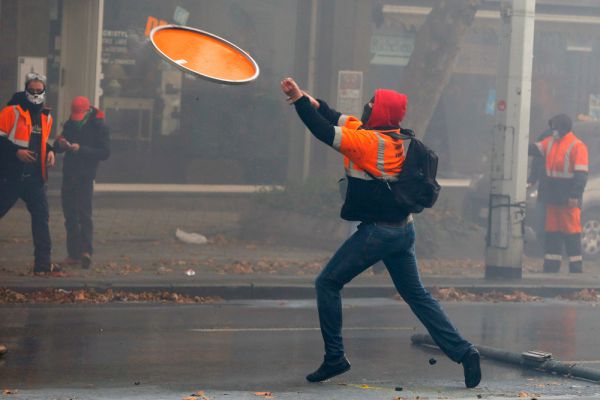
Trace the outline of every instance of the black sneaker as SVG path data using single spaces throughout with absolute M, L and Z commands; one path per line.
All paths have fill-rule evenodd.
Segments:
M 480 357 L 478 350 L 476 348 L 472 347 L 464 356 L 461 361 L 464 371 L 465 384 L 467 388 L 473 388 L 479 385 L 481 380 Z
M 346 357 L 343 356 L 337 360 L 333 361 L 324 361 L 318 369 L 312 373 L 306 376 L 307 381 L 312 382 L 319 382 L 327 380 L 336 376 L 344 373 L 351 369 L 351 366 Z
M 83 253 L 81 257 L 81 265 L 83 269 L 89 269 L 92 263 L 91 255 L 88 253 Z

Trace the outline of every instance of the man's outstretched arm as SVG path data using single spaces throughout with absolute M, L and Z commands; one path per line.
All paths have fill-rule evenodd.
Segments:
M 315 110 L 311 105 L 307 97 L 302 97 L 294 103 L 297 112 L 302 121 L 315 137 L 319 140 L 332 147 L 335 135 L 334 126 Z
M 289 101 L 293 103 L 299 116 L 305 125 L 317 139 L 330 146 L 333 145 L 335 134 L 334 125 L 316 110 L 314 104 L 314 100 L 301 91 L 295 81 L 291 78 L 286 78 L 281 83 L 282 91 L 289 97 Z

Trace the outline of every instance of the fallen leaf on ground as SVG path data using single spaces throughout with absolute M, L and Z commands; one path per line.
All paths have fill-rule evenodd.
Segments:
M 272 392 L 255 392 L 254 395 L 261 397 L 268 398 L 273 398 Z
M 205 396 L 205 392 L 203 391 L 197 391 L 189 396 L 182 399 L 183 400 L 209 400 L 209 398 Z
M 8 289 L 0 288 L 0 304 L 17 304 L 21 303 L 36 304 L 68 304 L 75 303 L 98 304 L 113 302 L 172 302 L 180 304 L 205 304 L 223 301 L 218 297 L 209 297 L 191 296 L 167 291 L 159 292 L 136 292 L 116 291 L 109 289 L 104 292 L 98 292 L 93 289 L 84 289 L 71 292 L 60 289 L 47 289 L 33 292 L 21 293 Z
M 4 395 L 8 395 L 17 394 L 18 391 L 13 389 L 4 389 L 3 392 Z
M 451 287 L 445 288 L 441 288 L 435 287 L 430 290 L 431 294 L 437 299 L 443 301 L 461 301 L 484 302 L 532 302 L 543 301 L 543 298 L 536 296 L 529 295 L 521 291 L 515 291 L 508 293 L 494 291 L 481 293 L 472 293 L 464 290 Z M 402 300 L 400 296 L 398 295 L 393 297 L 398 300 Z
M 564 295 L 559 296 L 559 298 L 564 300 L 581 301 L 592 301 L 596 302 L 600 301 L 600 293 L 595 289 L 584 289 L 570 294 Z

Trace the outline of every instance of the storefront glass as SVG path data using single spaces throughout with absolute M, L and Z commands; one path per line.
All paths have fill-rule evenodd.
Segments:
M 238 184 L 281 183 L 286 179 L 289 129 L 284 116 L 285 105 L 280 96 L 278 85 L 283 73 L 291 73 L 294 67 L 297 8 L 297 0 L 245 1 L 241 0 L 205 1 L 145 0 L 105 0 L 102 58 L 101 105 L 106 111 L 108 124 L 112 127 L 113 155 L 100 176 L 106 181 L 180 183 L 234 183 Z M 235 43 L 250 53 L 260 65 L 261 74 L 257 81 L 245 86 L 228 86 L 205 81 L 183 73 L 163 61 L 156 55 L 148 41 L 148 34 L 153 27 L 168 23 L 183 24 L 214 33 Z

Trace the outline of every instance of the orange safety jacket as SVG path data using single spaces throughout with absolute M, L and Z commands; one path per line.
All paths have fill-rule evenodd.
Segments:
M 548 204 L 564 205 L 569 198 L 581 198 L 584 190 L 586 178 L 589 169 L 588 154 L 587 146 L 570 131 L 564 137 L 550 136 L 535 144 L 545 160 L 546 181 L 547 197 Z M 578 179 L 577 174 L 585 176 L 583 179 Z
M 384 180 L 391 182 L 395 181 L 405 166 L 407 153 L 413 136 L 405 135 L 400 128 L 391 130 L 361 129 L 362 122 L 356 117 L 341 115 L 338 126 L 334 128 L 334 138 L 332 146 L 344 155 L 344 165 L 348 184 L 344 204 L 341 211 L 341 218 L 352 221 L 399 222 L 405 220 L 409 215 L 405 210 L 401 209 L 389 194 L 390 189 L 377 181 Z M 393 133 L 397 134 L 392 137 L 385 133 Z
M 29 143 L 32 131 L 32 123 L 30 114 L 28 110 L 24 110 L 18 105 L 12 105 L 6 107 L 0 111 L 0 137 L 6 139 L 19 147 L 25 149 L 29 148 Z M 42 138 L 40 159 L 43 179 L 47 181 L 46 159 L 47 157 L 47 146 L 51 132 L 53 121 L 52 117 L 47 109 L 43 109 L 41 115 L 41 130 Z
M 546 176 L 554 178 L 572 178 L 575 172 L 588 172 L 589 167 L 588 162 L 588 153 L 587 146 L 575 136 L 573 132 L 569 132 L 564 137 L 560 138 L 553 135 L 547 137 L 536 145 L 545 158 Z
M 408 148 L 411 138 L 407 136 L 401 140 L 393 138 L 385 133 L 395 133 L 400 135 L 400 128 L 392 130 L 382 130 L 360 129 L 363 123 L 357 117 L 342 115 L 339 122 L 339 126 L 335 127 L 335 133 L 333 147 L 344 155 L 344 164 L 346 176 L 370 181 L 373 177 L 393 181 L 401 171 L 406 157 L 405 147 Z

